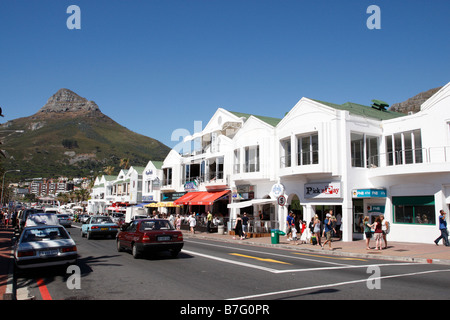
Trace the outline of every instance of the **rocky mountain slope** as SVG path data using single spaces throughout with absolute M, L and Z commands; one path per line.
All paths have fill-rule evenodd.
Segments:
M 78 176 L 95 175 L 106 166 L 114 166 L 118 173 L 120 159 L 128 158 L 131 165 L 145 166 L 149 160 L 163 160 L 171 149 L 157 140 L 133 132 L 119 124 L 101 112 L 97 104 L 82 97 L 68 89 L 61 89 L 50 98 L 45 105 L 34 115 L 9 121 L 2 125 L 2 129 L 15 130 L 24 130 L 24 132 L 7 135 L 2 137 L 3 141 L 1 148 L 5 150 L 7 158 L 3 160 L 5 169 L 21 169 L 21 178 L 27 178 L 39 177 Z

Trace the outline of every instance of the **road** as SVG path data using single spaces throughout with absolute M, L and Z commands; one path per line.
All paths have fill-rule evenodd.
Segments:
M 77 244 L 79 255 L 79 278 L 76 270 L 68 273 L 64 270 L 47 269 L 21 274 L 16 277 L 18 291 L 40 300 L 187 300 L 192 301 L 229 300 L 313 300 L 336 299 L 340 300 L 359 299 L 390 299 L 448 299 L 450 283 L 450 267 L 442 265 L 403 263 L 332 256 L 295 251 L 272 248 L 249 246 L 241 243 L 228 243 L 194 239 L 185 239 L 185 246 L 177 258 L 173 258 L 168 254 L 163 253 L 141 259 L 133 259 L 132 255 L 126 252 L 117 252 L 114 239 L 99 239 L 89 240 L 81 238 L 78 227 L 71 227 L 69 231 Z

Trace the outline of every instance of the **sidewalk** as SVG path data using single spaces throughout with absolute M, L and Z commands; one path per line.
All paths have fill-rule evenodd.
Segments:
M 387 260 L 394 261 L 426 263 L 441 264 L 450 265 L 450 248 L 442 245 L 414 243 L 392 242 L 388 241 L 388 248 L 380 251 L 372 249 L 366 250 L 365 240 L 346 242 L 337 240 L 332 242 L 332 249 L 330 251 L 327 243 L 323 250 L 319 245 L 303 244 L 295 244 L 291 241 L 287 241 L 287 236 L 279 236 L 279 244 L 272 244 L 271 237 L 266 237 L 250 238 L 243 240 L 234 240 L 232 235 L 222 235 L 215 233 L 197 232 L 193 235 L 186 230 L 182 230 L 185 239 L 199 238 L 206 239 L 243 244 L 295 250 L 306 252 L 329 254 L 340 256 Z M 370 243 L 370 248 L 375 248 L 375 243 L 372 239 Z
M 13 283 L 13 261 L 11 256 L 12 244 L 11 239 L 13 236 L 13 229 L 11 228 L 6 229 L 2 226 L 0 229 L 0 300 L 10 300 L 14 299 L 12 287 Z

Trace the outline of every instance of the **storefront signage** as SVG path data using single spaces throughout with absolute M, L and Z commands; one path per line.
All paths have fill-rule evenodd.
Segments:
M 198 186 L 197 181 L 193 180 L 195 181 L 189 181 L 184 184 L 184 190 L 187 191 L 198 191 Z
M 304 193 L 305 198 L 341 198 L 341 182 L 325 182 L 323 183 L 317 183 L 305 184 L 304 189 Z
M 149 195 L 151 196 L 142 196 L 142 202 L 152 202 L 153 200 L 153 195 Z
M 352 193 L 353 198 L 385 198 L 387 195 L 386 189 L 354 189 Z
M 271 192 L 275 198 L 279 197 L 279 196 L 284 194 L 284 191 L 285 189 L 283 185 L 279 183 L 275 184 L 274 184 L 271 189 Z
M 174 201 L 180 198 L 187 193 L 183 192 L 172 192 L 170 193 L 163 193 L 162 196 L 162 200 L 160 201 Z

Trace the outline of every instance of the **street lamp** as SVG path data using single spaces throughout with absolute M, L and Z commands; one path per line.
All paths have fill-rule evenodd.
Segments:
M 0 203 L 3 209 L 3 196 L 4 186 L 4 182 L 6 174 L 6 173 L 11 172 L 20 172 L 20 169 L 15 169 L 17 170 L 9 170 L 4 172 L 2 184 L 2 190 L 1 194 Z

